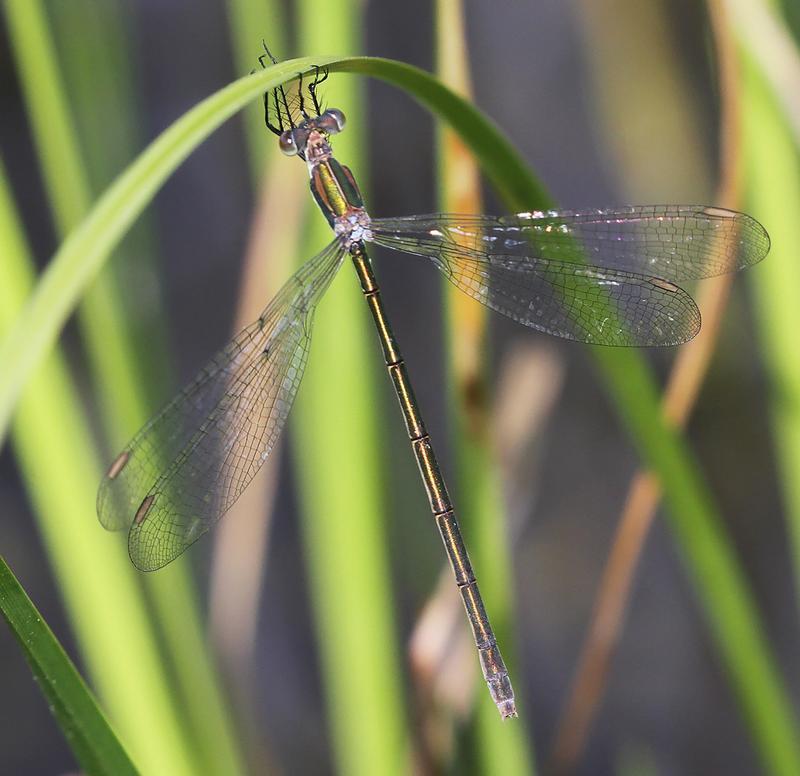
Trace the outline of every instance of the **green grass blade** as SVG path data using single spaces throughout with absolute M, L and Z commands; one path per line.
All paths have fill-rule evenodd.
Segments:
M 296 462 L 303 508 L 303 530 L 331 735 L 338 771 L 344 774 L 400 774 L 408 772 L 408 747 L 403 694 L 403 675 L 398 648 L 386 531 L 388 518 L 384 452 L 379 431 L 384 416 L 381 390 L 389 387 L 373 325 L 354 273 L 348 261 L 316 313 L 312 352 L 294 420 Z M 312 0 L 299 1 L 299 49 L 320 51 L 330 39 L 349 52 L 362 46 L 356 32 L 362 28 L 360 5 L 352 0 L 335 0 L 321 4 Z M 360 186 L 367 185 L 364 122 L 354 121 L 336 139 L 336 157 L 352 168 Z M 325 101 L 351 117 L 365 115 L 359 82 L 338 78 L 326 82 Z M 310 217 L 306 252 L 311 255 L 330 240 L 330 229 L 315 207 Z M 286 174 L 303 174 L 302 170 L 290 169 Z
M 160 623 L 168 659 L 177 682 L 181 720 L 188 727 L 195 759 L 204 774 L 244 773 L 242 755 L 234 726 L 234 720 L 213 659 L 203 621 L 200 616 L 197 594 L 186 559 L 146 578 L 147 587 Z
M 770 412 L 790 539 L 796 589 L 800 595 L 800 478 L 796 475 L 800 468 L 800 361 L 797 357 L 796 336 L 800 322 L 796 295 L 800 285 L 800 266 L 795 251 L 800 242 L 800 224 L 796 216 L 800 209 L 800 164 L 797 144 L 784 111 L 776 98 L 756 60 L 745 52 L 744 57 L 744 80 L 747 109 L 743 111 L 747 152 L 747 204 L 769 229 L 772 240 L 772 249 L 768 260 L 752 278 L 765 365 L 770 379 Z
M 12 429 L 12 442 L 19 469 L 38 519 L 38 525 L 75 633 L 95 685 L 140 769 L 147 773 L 191 774 L 190 757 L 177 718 L 134 570 L 119 539 L 99 530 L 94 513 L 96 487 L 101 471 L 79 398 L 58 350 L 39 364 L 20 401 Z M 0 163 L 0 252 L 3 281 L 0 285 L 0 333 L 8 330 L 35 284 L 33 265 L 6 181 L 4 170 Z
M 73 120 L 55 56 L 55 49 L 40 0 L 7 0 L 5 10 L 16 63 L 45 183 L 58 233 L 63 237 L 76 227 L 90 207 L 92 196 L 87 174 L 82 161 Z M 94 381 L 103 396 L 114 396 L 114 402 L 103 402 L 106 425 L 113 428 L 118 417 L 144 416 L 145 412 L 135 370 L 126 355 L 131 349 L 129 337 L 116 312 L 122 305 L 122 296 L 111 273 L 101 273 L 83 297 L 79 315 L 82 335 L 88 344 L 89 361 Z
M 443 283 L 448 345 L 446 376 L 452 431 L 452 447 L 457 453 L 458 471 L 456 501 L 485 604 L 513 684 L 516 676 L 511 623 L 513 608 L 513 559 L 506 537 L 507 524 L 504 500 L 495 458 L 491 450 L 490 393 L 487 389 L 488 373 L 486 358 L 488 309 L 456 290 L 450 283 Z M 476 664 L 476 671 L 480 677 L 477 692 L 476 745 L 484 772 L 498 771 L 507 774 L 530 774 L 535 770 L 526 734 L 527 724 L 514 721 L 501 724 L 495 707 L 486 696 L 483 679 Z M 483 213 L 479 172 L 475 161 L 451 129 L 442 129 L 439 136 L 440 208 L 442 212 Z M 463 4 L 457 0 L 437 0 L 437 70 L 444 83 L 468 97 L 471 89 L 468 46 L 465 29 Z M 515 688 L 517 706 L 525 717 L 524 700 L 520 697 L 521 681 L 516 681 Z
M 82 769 L 92 776 L 124 776 L 137 773 L 127 754 L 98 706 L 96 700 L 60 644 L 2 557 L 0 557 L 0 610 L 16 637 L 35 678 Z
M 56 0 L 47 5 L 55 42 L 55 51 L 49 54 L 49 76 L 60 80 L 67 99 L 66 111 L 74 120 L 48 121 L 34 128 L 46 143 L 58 142 L 57 136 L 69 131 L 74 121 L 77 137 L 68 144 L 80 157 L 74 164 L 84 169 L 92 195 L 103 190 L 132 159 L 142 144 L 143 112 L 136 74 L 140 69 L 131 33 L 134 22 L 132 10 L 124 0 L 112 0 L 99 4 L 91 0 Z M 167 342 L 157 234 L 153 220 L 146 213 L 122 242 L 109 269 L 116 290 L 146 286 L 148 295 L 116 294 L 112 326 L 124 329 L 129 351 L 122 353 L 125 367 L 110 372 L 107 381 L 114 384 L 114 394 L 97 396 L 98 403 L 104 408 L 108 438 L 114 450 L 129 437 L 132 422 L 139 423 L 143 419 L 121 411 L 115 399 L 129 374 L 133 374 L 136 397 L 130 404 L 133 410 L 161 403 L 174 379 Z M 35 80 L 25 78 L 25 89 L 35 87 Z M 46 174 L 48 183 L 57 170 Z M 49 184 L 48 197 L 55 203 Z M 85 214 L 91 203 L 83 202 Z M 87 345 L 91 347 L 94 341 L 86 338 Z
M 59 65 L 42 4 L 36 0 L 8 3 L 6 10 L 15 43 L 15 53 L 46 186 L 59 231 L 65 235 L 91 206 L 90 169 L 97 180 L 110 180 L 121 159 L 132 155 L 135 131 L 132 76 L 128 71 L 122 21 L 116 16 L 113 2 L 99 9 L 80 0 L 56 6 L 56 37 L 60 36 L 66 64 Z M 115 449 L 144 423 L 153 407 L 147 388 L 161 400 L 166 390 L 155 387 L 152 377 L 166 374 L 162 336 L 155 336 L 159 315 L 148 315 L 147 348 L 136 347 L 125 315 L 126 305 L 115 275 L 103 272 L 87 294 L 79 312 L 82 332 L 105 415 L 107 433 Z M 187 564 L 180 562 L 147 582 L 184 699 L 181 722 L 192 730 L 198 760 L 207 773 L 228 773 L 242 770 L 228 716 L 204 638 Z M 143 272 L 152 258 L 137 263 L 136 271 Z M 83 149 L 74 125 L 82 126 Z M 146 250 L 140 229 L 137 248 Z M 152 379 L 142 381 L 143 372 Z M 102 116 L 95 109 L 102 104 Z
M 800 462 L 800 369 L 794 335 L 799 324 L 796 291 L 800 286 L 800 268 L 795 255 L 800 236 L 796 214 L 800 205 L 800 159 L 797 142 L 784 109 L 776 97 L 755 57 L 748 50 L 743 50 L 743 116 L 747 174 L 746 193 L 749 208 L 769 229 L 772 240 L 772 250 L 767 262 L 753 277 L 757 316 L 766 369 L 770 379 L 770 412 L 787 521 L 796 590 L 800 589 L 800 490 L 797 473 Z M 766 728 L 764 734 L 772 734 L 770 717 L 756 721 Z
M 331 70 L 372 75 L 405 89 L 455 128 L 477 156 L 484 170 L 512 209 L 543 208 L 551 203 L 520 157 L 494 126 L 473 108 L 422 71 L 384 59 L 314 57 L 286 62 L 235 82 L 198 105 L 163 134 L 111 187 L 80 227 L 67 240 L 12 331 L 0 347 L 0 360 L 5 369 L 0 385 L 0 430 L 6 426 L 17 393 L 54 339 L 87 283 L 104 261 L 110 249 L 174 168 L 214 129 L 264 89 L 314 64 L 331 64 Z M 706 610 L 719 649 L 762 761 L 773 773 L 800 773 L 800 758 L 794 716 L 760 626 L 753 601 L 694 459 L 682 438 L 666 427 L 660 415 L 656 384 L 640 353 L 630 349 L 597 348 L 592 350 L 627 429 L 644 460 L 660 477 L 670 518 L 693 581 Z
M 279 474 L 286 451 L 286 437 L 281 438 L 259 476 L 237 504 L 238 514 L 231 514 L 216 531 L 214 557 L 209 585 L 209 634 L 235 701 L 240 739 L 244 741 L 254 770 L 263 770 L 272 757 L 273 739 L 263 732 L 263 715 L 258 702 L 255 678 L 261 672 L 256 624 L 261 607 L 266 568 L 272 564 L 272 532 L 277 513 Z M 241 270 L 234 326 L 237 330 L 251 321 L 293 272 L 305 238 L 301 228 L 311 202 L 306 181 L 280 151 L 276 139 L 265 127 L 263 102 L 257 99 L 242 114 L 253 193 L 253 203 L 248 241 Z M 261 34 L 275 55 L 288 56 L 287 32 L 280 0 L 226 0 L 234 63 L 239 74 L 260 68 L 258 57 L 264 55 Z

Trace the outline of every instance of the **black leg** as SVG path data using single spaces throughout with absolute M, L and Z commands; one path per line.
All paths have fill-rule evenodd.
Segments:
M 281 135 L 283 132 L 283 125 L 279 108 L 276 92 L 273 92 L 275 99 L 275 111 L 278 124 L 276 126 L 271 123 L 269 117 L 269 102 L 270 92 L 264 92 L 264 108 L 265 124 L 270 131 L 277 135 Z
M 298 75 L 298 108 L 300 113 L 306 121 L 309 117 L 305 108 L 305 103 L 303 91 L 303 74 L 301 71 Z
M 319 66 L 315 66 L 315 77 L 311 84 L 309 84 L 308 90 L 311 97 L 314 108 L 318 116 L 321 115 L 322 111 L 317 94 L 317 87 L 326 80 L 328 76 L 328 72 L 327 68 L 320 68 Z
M 284 124 L 284 116 L 290 128 L 294 128 L 294 123 L 285 91 L 281 85 L 271 92 L 274 104 L 275 124 L 270 121 L 270 92 L 264 92 L 264 114 L 265 124 L 270 131 L 277 135 L 281 135 L 286 128 Z M 262 39 L 262 45 L 265 53 L 258 57 L 259 64 L 265 70 L 267 57 L 274 65 L 279 61 L 273 56 L 264 39 Z M 301 112 L 305 115 L 301 98 Z

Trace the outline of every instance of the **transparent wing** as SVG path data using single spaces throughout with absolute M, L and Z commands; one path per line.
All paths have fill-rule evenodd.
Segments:
M 526 325 L 559 336 L 596 344 L 623 345 L 669 345 L 686 341 L 698 333 L 700 322 L 699 311 L 689 295 L 673 283 L 737 270 L 762 260 L 769 248 L 769 238 L 759 223 L 744 214 L 713 207 L 647 206 L 608 210 L 525 213 L 502 217 L 441 214 L 373 220 L 370 227 L 376 244 L 428 257 L 458 288 L 490 307 Z
M 748 215 L 716 207 L 663 205 L 580 211 L 554 211 L 523 213 L 507 216 L 469 216 L 441 214 L 377 220 L 371 225 L 390 239 L 393 231 L 419 239 L 424 246 L 441 242 L 469 249 L 482 255 L 501 255 L 589 264 L 598 267 L 657 277 L 676 282 L 719 275 L 745 268 L 760 261 L 769 251 L 769 238 L 762 225 Z
M 132 561 L 140 570 L 154 570 L 172 561 L 207 530 L 231 507 L 265 461 L 286 420 L 306 364 L 314 309 L 342 263 L 344 250 L 337 240 L 301 268 L 278 293 L 256 322 L 239 333 L 164 409 L 144 426 L 110 467 L 98 491 L 97 509 L 100 522 L 110 530 L 130 527 L 129 550 Z

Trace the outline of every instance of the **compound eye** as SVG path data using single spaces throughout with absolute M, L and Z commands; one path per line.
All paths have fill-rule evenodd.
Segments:
M 325 111 L 321 121 L 324 130 L 330 134 L 335 134 L 343 130 L 346 123 L 346 120 L 343 112 L 338 109 L 333 108 Z
M 288 130 L 279 136 L 279 145 L 280 149 L 285 155 L 290 156 L 296 155 L 298 151 L 297 145 L 292 130 Z

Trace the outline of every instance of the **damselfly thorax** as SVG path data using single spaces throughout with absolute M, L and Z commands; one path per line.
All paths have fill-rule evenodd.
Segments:
M 352 173 L 349 168 L 339 163 L 333 156 L 328 136 L 342 131 L 345 125 L 345 115 L 338 109 L 329 109 L 318 117 L 309 117 L 296 127 L 282 132 L 279 141 L 280 149 L 287 155 L 298 155 L 305 159 L 308 167 L 312 195 L 337 236 L 341 236 L 349 249 L 355 243 L 372 239 L 369 216 L 364 207 L 362 196 Z

